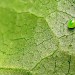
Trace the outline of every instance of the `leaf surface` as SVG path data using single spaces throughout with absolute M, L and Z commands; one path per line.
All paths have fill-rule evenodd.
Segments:
M 74 75 L 75 73 L 75 58 L 74 60 L 75 56 L 75 29 L 68 29 L 67 26 L 68 20 L 73 19 L 75 18 L 75 1 L 73 0 L 34 0 L 0 0 L 0 74 L 3 75 L 42 75 Z

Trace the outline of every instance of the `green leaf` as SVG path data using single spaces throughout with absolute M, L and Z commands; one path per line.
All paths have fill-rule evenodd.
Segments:
M 73 0 L 34 0 L 0 0 L 0 74 L 3 75 L 75 75 L 75 36 L 75 29 L 68 29 L 67 25 L 69 20 L 75 18 L 75 1 Z

